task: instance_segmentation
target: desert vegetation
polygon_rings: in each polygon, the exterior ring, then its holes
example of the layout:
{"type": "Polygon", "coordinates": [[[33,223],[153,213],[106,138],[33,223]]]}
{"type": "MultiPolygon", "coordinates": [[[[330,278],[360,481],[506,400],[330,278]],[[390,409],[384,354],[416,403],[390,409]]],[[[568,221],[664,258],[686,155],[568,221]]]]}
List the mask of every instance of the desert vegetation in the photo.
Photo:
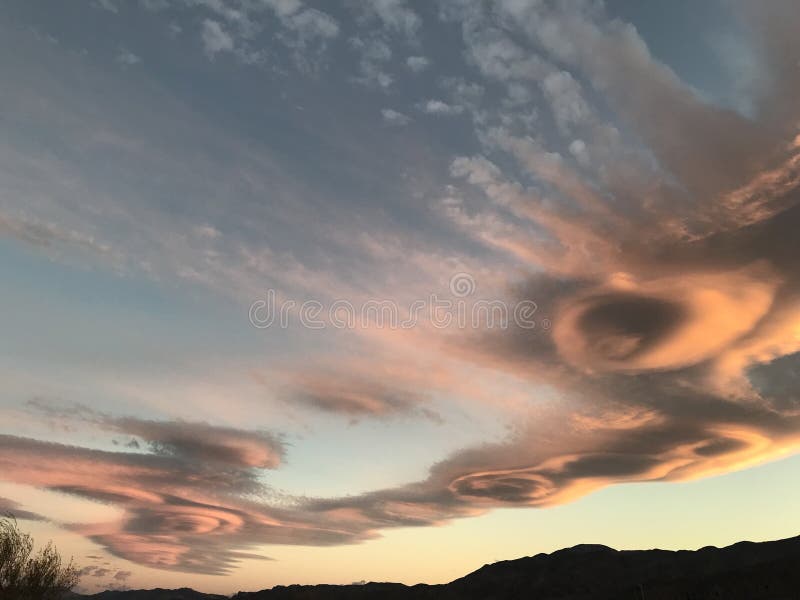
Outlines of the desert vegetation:
{"type": "Polygon", "coordinates": [[[14,517],[0,517],[0,599],[5,600],[59,600],[77,584],[79,577],[77,568],[71,559],[66,564],[51,541],[36,551],[34,541],[31,535],[21,531],[14,517]]]}

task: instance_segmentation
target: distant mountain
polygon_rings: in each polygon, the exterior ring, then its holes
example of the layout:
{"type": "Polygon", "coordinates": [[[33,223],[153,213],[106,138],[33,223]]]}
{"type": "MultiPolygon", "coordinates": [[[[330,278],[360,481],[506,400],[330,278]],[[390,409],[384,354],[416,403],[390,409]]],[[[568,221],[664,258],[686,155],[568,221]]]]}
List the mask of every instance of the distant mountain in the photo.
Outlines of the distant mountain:
{"type": "Polygon", "coordinates": [[[89,599],[94,600],[228,600],[228,596],[201,593],[189,588],[183,588],[172,590],[157,588],[156,589],[146,590],[114,591],[110,590],[91,595],[86,595],[74,594],[64,600],[85,600],[89,599]]]}
{"type": "MultiPolygon", "coordinates": [[[[487,565],[468,575],[447,584],[406,586],[394,583],[372,583],[348,585],[280,586],[257,592],[239,592],[232,600],[519,600],[800,600],[800,536],[786,540],[760,543],[743,542],[724,548],[707,547],[697,551],[619,551],[600,545],[581,545],[555,552],[487,565]]],[[[148,591],[108,592],[87,597],[93,600],[219,600],[219,596],[200,594],[191,590],[152,590],[148,591]]]]}

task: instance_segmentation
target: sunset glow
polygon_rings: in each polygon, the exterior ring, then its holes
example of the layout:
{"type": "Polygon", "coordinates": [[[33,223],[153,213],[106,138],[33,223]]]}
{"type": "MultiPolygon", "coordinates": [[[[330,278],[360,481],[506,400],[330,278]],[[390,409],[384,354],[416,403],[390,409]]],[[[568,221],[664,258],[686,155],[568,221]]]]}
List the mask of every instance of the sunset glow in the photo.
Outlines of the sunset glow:
{"type": "Polygon", "coordinates": [[[82,0],[76,3],[12,0],[0,7],[0,273],[3,283],[0,317],[0,513],[11,513],[41,540],[51,539],[84,568],[80,591],[185,586],[225,594],[291,583],[446,582],[486,563],[582,543],[679,549],[800,534],[800,158],[800,5],[790,0],[639,3],[633,0],[341,0],[82,0]]]}

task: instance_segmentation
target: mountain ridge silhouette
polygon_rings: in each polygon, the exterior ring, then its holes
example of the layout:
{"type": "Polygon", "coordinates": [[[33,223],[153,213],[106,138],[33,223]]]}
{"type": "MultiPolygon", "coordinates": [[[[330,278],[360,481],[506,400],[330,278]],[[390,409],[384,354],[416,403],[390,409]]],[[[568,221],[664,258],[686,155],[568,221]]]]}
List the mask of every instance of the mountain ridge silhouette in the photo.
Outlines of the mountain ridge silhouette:
{"type": "MultiPolygon", "coordinates": [[[[800,600],[800,536],[766,542],[741,542],[722,548],[707,546],[698,550],[618,550],[598,544],[583,544],[551,552],[488,564],[462,577],[445,584],[362,583],[347,585],[320,584],[279,586],[254,592],[239,592],[231,596],[232,600],[347,600],[351,599],[400,600],[497,600],[514,599],[551,600],[800,600]]],[[[220,600],[226,597],[183,588],[179,590],[150,590],[108,591],[86,596],[74,595],[74,600],[220,600]]]]}

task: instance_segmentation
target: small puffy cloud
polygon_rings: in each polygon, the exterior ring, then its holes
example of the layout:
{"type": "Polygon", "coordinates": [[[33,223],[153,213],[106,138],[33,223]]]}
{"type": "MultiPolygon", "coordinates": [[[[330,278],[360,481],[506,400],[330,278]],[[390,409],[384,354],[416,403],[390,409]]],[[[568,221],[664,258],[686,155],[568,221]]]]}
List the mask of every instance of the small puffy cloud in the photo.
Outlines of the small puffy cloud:
{"type": "Polygon", "coordinates": [[[327,13],[314,8],[308,8],[299,0],[265,0],[264,4],[272,11],[284,27],[296,35],[296,40],[291,44],[303,47],[313,41],[321,41],[333,39],[339,35],[340,29],[337,21],[327,13]]]}
{"type": "Polygon", "coordinates": [[[569,148],[569,152],[582,167],[589,167],[589,156],[585,141],[578,139],[571,141],[569,148]]]}
{"type": "Polygon", "coordinates": [[[355,80],[370,87],[376,87],[386,89],[393,83],[394,78],[385,71],[385,65],[393,56],[392,50],[386,42],[380,39],[372,38],[366,39],[359,37],[355,37],[350,40],[350,45],[360,53],[359,70],[361,75],[355,80]]]}
{"type": "Polygon", "coordinates": [[[464,32],[468,59],[486,76],[501,81],[523,80],[538,81],[552,68],[546,60],[522,47],[511,39],[504,31],[491,27],[464,32]]]}
{"type": "Polygon", "coordinates": [[[420,104],[419,109],[424,112],[432,115],[451,116],[460,115],[463,111],[463,107],[459,105],[453,105],[437,99],[430,99],[420,104]]]}
{"type": "Polygon", "coordinates": [[[404,114],[393,109],[387,108],[381,109],[381,114],[385,123],[396,126],[404,126],[411,122],[411,118],[404,114]]]}
{"type": "Polygon", "coordinates": [[[406,63],[409,69],[416,73],[416,72],[420,72],[426,69],[430,66],[430,60],[424,56],[410,56],[406,59],[406,63]]]}
{"type": "Polygon", "coordinates": [[[461,78],[447,78],[442,81],[442,87],[447,93],[452,103],[465,107],[465,110],[475,111],[478,110],[484,95],[485,91],[483,86],[475,82],[467,81],[461,78]]]}
{"type": "Polygon", "coordinates": [[[116,61],[121,64],[127,66],[132,66],[138,64],[142,62],[140,57],[126,49],[122,48],[119,52],[116,57],[116,61]]]}
{"type": "Polygon", "coordinates": [[[204,48],[207,54],[212,57],[221,52],[229,52],[234,50],[234,41],[231,35],[223,29],[222,25],[218,22],[207,18],[203,23],[202,30],[202,39],[204,48]]]}
{"type": "Polygon", "coordinates": [[[312,39],[331,39],[337,37],[339,33],[339,26],[335,19],[326,13],[315,9],[306,9],[297,13],[286,19],[285,23],[296,32],[302,42],[312,39]]]}

